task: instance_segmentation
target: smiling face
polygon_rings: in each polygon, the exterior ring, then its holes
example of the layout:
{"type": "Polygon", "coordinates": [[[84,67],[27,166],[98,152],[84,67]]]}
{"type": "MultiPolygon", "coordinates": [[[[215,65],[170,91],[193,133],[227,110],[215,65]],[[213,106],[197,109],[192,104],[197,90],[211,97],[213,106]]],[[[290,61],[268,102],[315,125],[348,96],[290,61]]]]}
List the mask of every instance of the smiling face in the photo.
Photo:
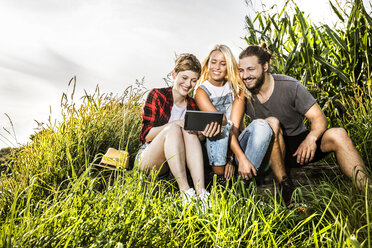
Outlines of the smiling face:
{"type": "Polygon", "coordinates": [[[265,73],[267,72],[268,68],[268,63],[265,63],[265,65],[261,65],[258,60],[258,56],[249,56],[243,58],[239,60],[239,69],[240,75],[243,81],[249,90],[253,92],[258,92],[261,88],[265,81],[265,73]]]}
{"type": "Polygon", "coordinates": [[[225,57],[222,52],[221,52],[217,50],[211,53],[208,64],[209,72],[209,81],[217,86],[221,86],[220,85],[225,83],[226,81],[227,69],[227,65],[225,57]]]}
{"type": "Polygon", "coordinates": [[[172,72],[173,80],[174,78],[173,90],[174,90],[182,96],[186,97],[194,88],[196,85],[197,81],[199,77],[199,73],[189,70],[185,70],[187,71],[181,71],[178,73],[172,72]]]}

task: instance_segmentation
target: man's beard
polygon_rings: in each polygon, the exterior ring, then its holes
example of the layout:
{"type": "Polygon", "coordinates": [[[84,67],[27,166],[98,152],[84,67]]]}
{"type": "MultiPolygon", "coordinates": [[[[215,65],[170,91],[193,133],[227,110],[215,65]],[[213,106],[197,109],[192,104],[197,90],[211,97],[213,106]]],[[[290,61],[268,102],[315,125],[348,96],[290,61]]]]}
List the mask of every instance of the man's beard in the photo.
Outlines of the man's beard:
{"type": "Polygon", "coordinates": [[[247,89],[253,93],[253,94],[257,94],[260,90],[265,81],[265,73],[263,70],[262,73],[256,80],[256,84],[251,88],[249,88],[247,89]]]}

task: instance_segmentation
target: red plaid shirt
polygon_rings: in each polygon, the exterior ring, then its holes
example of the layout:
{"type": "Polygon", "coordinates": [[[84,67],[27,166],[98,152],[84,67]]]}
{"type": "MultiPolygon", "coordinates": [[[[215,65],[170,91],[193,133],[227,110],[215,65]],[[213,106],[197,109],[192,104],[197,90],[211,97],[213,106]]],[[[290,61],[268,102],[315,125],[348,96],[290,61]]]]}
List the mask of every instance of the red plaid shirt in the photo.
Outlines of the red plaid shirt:
{"type": "MultiPolygon", "coordinates": [[[[140,136],[141,143],[145,143],[145,138],[148,133],[152,127],[160,126],[165,124],[169,121],[173,104],[172,86],[167,88],[156,88],[150,91],[148,95],[145,103],[143,108],[142,117],[141,131],[140,136]]],[[[186,99],[187,103],[187,110],[198,110],[195,100],[187,95],[186,99]]]]}

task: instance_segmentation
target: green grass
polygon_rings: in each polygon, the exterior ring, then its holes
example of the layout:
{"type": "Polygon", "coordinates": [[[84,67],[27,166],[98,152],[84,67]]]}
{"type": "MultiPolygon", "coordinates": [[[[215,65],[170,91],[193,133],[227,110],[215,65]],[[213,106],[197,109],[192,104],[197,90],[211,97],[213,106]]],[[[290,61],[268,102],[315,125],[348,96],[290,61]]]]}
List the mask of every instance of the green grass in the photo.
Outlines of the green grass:
{"type": "Polygon", "coordinates": [[[113,172],[112,177],[113,181],[108,185],[103,174],[92,176],[94,168],[90,168],[64,189],[58,189],[43,200],[33,201],[36,184],[32,184],[23,192],[16,196],[24,198],[25,204],[22,209],[13,206],[2,224],[0,235],[0,246],[5,247],[122,247],[211,247],[306,247],[354,247],[346,244],[357,243],[361,247],[369,242],[368,232],[371,224],[366,218],[371,218],[370,207],[372,200],[370,192],[359,193],[349,185],[324,183],[305,196],[311,208],[304,212],[299,208],[287,209],[278,204],[274,197],[258,195],[254,183],[246,190],[239,181],[229,190],[212,189],[211,205],[205,214],[201,214],[200,207],[196,202],[184,208],[174,184],[157,180],[154,176],[148,177],[134,171],[128,172],[113,172]]]}
{"type": "Polygon", "coordinates": [[[300,204],[290,210],[282,206],[274,193],[257,194],[257,187],[253,182],[247,189],[239,179],[230,189],[224,191],[212,186],[210,207],[204,215],[197,202],[184,207],[174,182],[157,180],[155,174],[147,176],[134,170],[126,171],[101,171],[91,165],[110,146],[127,148],[133,159],[138,145],[139,121],[132,125],[133,120],[139,120],[142,90],[132,89],[134,93],[129,96],[108,99],[102,102],[106,94],[100,95],[97,90],[92,97],[85,97],[85,102],[80,106],[69,104],[63,104],[63,112],[70,114],[58,124],[48,127],[35,135],[32,142],[13,154],[13,161],[8,164],[8,173],[3,173],[0,180],[1,209],[0,247],[208,247],[351,247],[357,243],[361,248],[371,242],[370,234],[372,213],[371,209],[372,201],[371,190],[359,191],[344,177],[329,179],[317,186],[298,190],[296,203],[305,203],[310,207],[304,212],[300,204]],[[134,118],[126,120],[122,117],[124,112],[134,118]]]}
{"type": "MultiPolygon", "coordinates": [[[[0,247],[255,247],[372,247],[372,191],[369,187],[358,191],[351,182],[343,176],[325,179],[318,185],[299,188],[295,197],[295,208],[284,208],[274,192],[257,193],[259,188],[252,182],[247,189],[239,179],[228,189],[222,190],[212,185],[209,209],[203,215],[198,202],[183,207],[175,182],[158,180],[155,173],[147,176],[134,170],[126,171],[102,171],[93,166],[109,147],[126,150],[130,153],[131,165],[139,145],[140,115],[145,89],[140,81],[136,86],[130,86],[122,96],[100,93],[98,88],[92,95],[86,93],[79,105],[74,99],[74,92],[68,96],[64,94],[61,101],[61,119],[57,122],[49,121],[40,132],[34,134],[30,143],[20,148],[7,151],[1,162],[0,193],[0,247]]],[[[361,5],[352,5],[358,7],[349,13],[340,12],[340,16],[348,21],[345,30],[334,30],[343,41],[325,49],[324,44],[328,44],[336,37],[333,32],[308,24],[299,10],[292,18],[284,10],[276,15],[257,14],[255,18],[262,25],[254,29],[248,29],[247,41],[258,39],[256,33],[265,34],[265,39],[277,54],[283,54],[275,63],[275,70],[300,78],[308,87],[313,89],[332,125],[345,127],[367,163],[371,165],[372,143],[371,78],[366,65],[370,65],[370,49],[366,47],[366,53],[359,53],[362,58],[339,52],[344,41],[351,52],[356,43],[349,41],[348,34],[358,38],[364,29],[370,30],[369,19],[363,15],[361,5]],[[315,51],[323,59],[329,59],[327,64],[311,56],[315,51]],[[359,75],[355,69],[359,61],[363,61],[359,75]],[[333,63],[338,64],[339,71],[331,70],[333,63]],[[294,46],[298,48],[292,55],[288,54],[294,46]],[[284,18],[282,22],[277,22],[275,18],[284,18]]],[[[75,78],[68,83],[74,90],[75,78]]],[[[367,36],[365,40],[369,44],[371,37],[367,36]]]]}

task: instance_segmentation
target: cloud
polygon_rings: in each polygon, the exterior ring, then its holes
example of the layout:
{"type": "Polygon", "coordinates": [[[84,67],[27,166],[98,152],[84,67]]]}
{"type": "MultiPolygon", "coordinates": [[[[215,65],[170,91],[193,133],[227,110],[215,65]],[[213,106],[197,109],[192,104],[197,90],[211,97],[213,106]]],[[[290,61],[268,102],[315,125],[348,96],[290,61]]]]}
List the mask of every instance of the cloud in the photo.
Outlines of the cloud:
{"type": "MultiPolygon", "coordinates": [[[[16,55],[10,56],[1,55],[0,60],[0,67],[22,73],[34,76],[36,78],[40,78],[44,80],[48,81],[53,85],[60,85],[61,82],[58,80],[69,80],[73,75],[88,73],[87,68],[62,55],[56,51],[50,49],[46,49],[44,54],[39,54],[37,58],[24,58],[16,55]]],[[[93,73],[90,70],[89,74],[93,73]]]]}
{"type": "Polygon", "coordinates": [[[97,0],[81,1],[83,0],[66,0],[62,1],[58,0],[31,0],[33,1],[25,0],[19,0],[15,1],[9,0],[3,0],[1,4],[11,9],[19,11],[32,12],[40,14],[47,13],[52,14],[69,11],[74,11],[77,9],[82,7],[87,4],[91,3],[98,2],[97,0]]]}

